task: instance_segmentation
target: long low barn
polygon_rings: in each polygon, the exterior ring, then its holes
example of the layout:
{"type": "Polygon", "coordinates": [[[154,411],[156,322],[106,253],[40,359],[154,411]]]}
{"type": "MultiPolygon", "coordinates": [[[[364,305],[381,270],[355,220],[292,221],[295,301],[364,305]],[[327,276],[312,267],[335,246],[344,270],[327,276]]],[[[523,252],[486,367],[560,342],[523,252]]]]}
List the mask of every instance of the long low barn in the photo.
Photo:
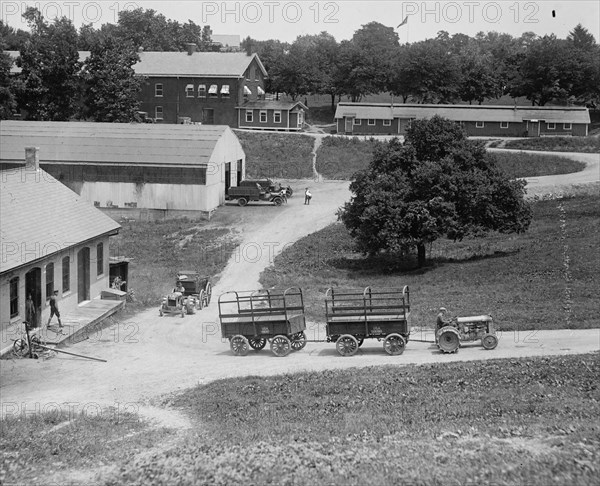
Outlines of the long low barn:
{"type": "Polygon", "coordinates": [[[243,179],[245,171],[245,154],[237,137],[228,126],[124,124],[78,122],[46,122],[2,121],[0,125],[0,163],[5,166],[21,161],[25,146],[39,147],[41,167],[97,207],[129,209],[140,208],[168,211],[194,211],[208,214],[224,202],[227,188],[243,179]]]}
{"type": "Polygon", "coordinates": [[[348,103],[338,103],[335,116],[338,133],[353,135],[367,135],[404,134],[412,120],[432,117],[438,115],[460,123],[464,128],[469,136],[504,136],[532,137],[564,135],[587,136],[590,122],[589,110],[584,107],[535,107],[513,106],[435,105],[406,104],[396,105],[377,103],[348,103]]]}

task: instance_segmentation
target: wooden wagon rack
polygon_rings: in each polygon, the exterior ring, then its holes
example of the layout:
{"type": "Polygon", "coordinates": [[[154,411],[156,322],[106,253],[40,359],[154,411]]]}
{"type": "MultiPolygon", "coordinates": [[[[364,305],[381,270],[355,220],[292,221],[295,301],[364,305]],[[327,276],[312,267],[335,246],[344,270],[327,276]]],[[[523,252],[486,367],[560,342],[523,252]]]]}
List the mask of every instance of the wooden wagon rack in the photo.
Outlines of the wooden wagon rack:
{"type": "Polygon", "coordinates": [[[306,345],[304,303],[302,290],[295,287],[283,290],[233,291],[227,292],[221,295],[218,302],[222,337],[229,339],[232,352],[236,355],[245,355],[249,352],[249,348],[259,351],[265,347],[267,341],[271,342],[271,350],[277,356],[285,356],[293,350],[300,350],[306,345]]]}
{"type": "Polygon", "coordinates": [[[325,301],[327,342],[336,342],[336,347],[339,353],[344,356],[353,356],[366,338],[374,338],[384,341],[383,346],[385,351],[391,355],[402,354],[410,334],[409,322],[410,314],[410,297],[408,285],[401,288],[374,289],[367,287],[363,290],[338,290],[331,288],[327,289],[325,301]]]}

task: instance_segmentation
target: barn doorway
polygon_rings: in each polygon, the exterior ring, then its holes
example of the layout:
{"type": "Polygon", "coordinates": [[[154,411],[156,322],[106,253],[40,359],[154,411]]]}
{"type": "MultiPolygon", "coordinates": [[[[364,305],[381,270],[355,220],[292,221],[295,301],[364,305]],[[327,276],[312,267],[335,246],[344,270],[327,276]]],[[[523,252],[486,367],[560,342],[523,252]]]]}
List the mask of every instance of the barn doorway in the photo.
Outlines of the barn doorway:
{"type": "Polygon", "coordinates": [[[78,252],[78,303],[86,300],[90,300],[90,251],[89,247],[85,247],[78,252]]]}
{"type": "Polygon", "coordinates": [[[25,274],[25,294],[26,300],[30,294],[34,304],[34,312],[31,323],[33,327],[40,327],[41,320],[42,304],[41,281],[41,268],[35,267],[25,274]]]}
{"type": "Polygon", "coordinates": [[[242,159],[238,159],[237,162],[237,185],[239,186],[241,182],[243,179],[243,169],[242,164],[243,166],[243,161],[242,159]]]}
{"type": "Polygon", "coordinates": [[[228,190],[231,185],[231,164],[232,163],[228,162],[225,165],[225,192],[226,196],[228,194],[228,190]]]}

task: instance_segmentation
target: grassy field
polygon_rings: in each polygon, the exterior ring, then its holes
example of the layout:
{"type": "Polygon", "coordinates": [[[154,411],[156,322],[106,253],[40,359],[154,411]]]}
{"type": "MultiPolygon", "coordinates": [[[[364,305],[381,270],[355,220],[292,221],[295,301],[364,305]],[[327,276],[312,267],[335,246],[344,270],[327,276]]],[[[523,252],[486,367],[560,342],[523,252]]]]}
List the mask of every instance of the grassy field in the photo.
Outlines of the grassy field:
{"type": "Polygon", "coordinates": [[[335,224],[302,239],[276,258],[273,265],[262,274],[261,283],[266,287],[281,287],[300,286],[304,292],[308,318],[320,323],[324,320],[323,302],[326,289],[331,286],[349,288],[409,286],[411,291],[411,316],[414,325],[429,326],[433,324],[438,308],[443,305],[454,315],[492,314],[497,327],[502,330],[562,329],[600,327],[597,293],[600,283],[600,265],[597,243],[600,239],[599,202],[596,185],[595,195],[534,202],[534,220],[527,233],[520,235],[491,234],[484,238],[468,239],[456,243],[438,239],[428,250],[429,265],[417,270],[415,258],[397,259],[384,255],[370,259],[355,252],[351,238],[341,223],[335,224]]]}
{"type": "Polygon", "coordinates": [[[291,134],[263,133],[236,131],[236,134],[240,140],[246,154],[246,175],[248,179],[254,178],[289,179],[304,179],[313,177],[311,153],[314,145],[314,140],[311,136],[291,134]]]}
{"type": "MultiPolygon", "coordinates": [[[[316,166],[318,172],[328,179],[339,180],[351,180],[354,173],[367,167],[372,157],[373,151],[378,142],[374,140],[366,140],[355,137],[350,138],[334,137],[325,137],[318,151],[316,166]]],[[[493,152],[498,165],[510,178],[531,177],[571,173],[580,171],[585,168],[585,164],[558,156],[531,154],[517,152],[511,153],[493,152]]]]}
{"type": "Polygon", "coordinates": [[[527,150],[552,151],[571,152],[600,153],[600,137],[597,136],[593,137],[552,137],[532,138],[507,141],[504,148],[527,150]]]}
{"type": "Polygon", "coordinates": [[[379,367],[313,372],[223,380],[200,386],[168,400],[168,405],[187,413],[193,425],[191,431],[147,430],[143,422],[89,418],[63,422],[64,417],[26,416],[1,422],[0,450],[4,453],[0,479],[3,483],[42,484],[51,472],[105,468],[94,483],[108,486],[225,484],[282,485],[449,485],[594,485],[600,470],[600,428],[596,419],[600,413],[599,354],[574,356],[379,367]]]}
{"type": "Polygon", "coordinates": [[[134,312],[160,303],[160,297],[173,288],[177,272],[181,270],[198,270],[213,277],[223,270],[236,244],[235,236],[228,227],[217,228],[210,226],[207,221],[196,221],[185,219],[148,222],[140,221],[123,223],[120,233],[111,242],[111,254],[124,256],[131,259],[129,267],[128,289],[133,289],[135,293],[135,302],[127,306],[129,312],[134,312]]]}

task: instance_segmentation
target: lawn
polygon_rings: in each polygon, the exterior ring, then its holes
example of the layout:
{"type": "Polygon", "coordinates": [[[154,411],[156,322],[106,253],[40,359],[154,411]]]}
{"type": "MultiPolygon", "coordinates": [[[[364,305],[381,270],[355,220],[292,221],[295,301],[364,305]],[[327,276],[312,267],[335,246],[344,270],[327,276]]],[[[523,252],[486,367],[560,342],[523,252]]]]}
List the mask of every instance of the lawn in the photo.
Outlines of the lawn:
{"type": "MultiPolygon", "coordinates": [[[[328,179],[339,180],[351,180],[357,171],[367,168],[372,157],[374,149],[379,142],[375,140],[366,140],[355,137],[350,138],[344,137],[329,137],[324,138],[322,143],[318,150],[316,166],[318,172],[328,179]]],[[[492,152],[498,166],[507,176],[512,178],[533,177],[571,173],[581,171],[586,167],[584,163],[553,155],[529,154],[515,151],[511,153],[499,152],[492,152]]]]}
{"type": "Polygon", "coordinates": [[[586,137],[551,137],[531,138],[507,141],[504,148],[527,150],[551,151],[570,152],[600,153],[600,137],[596,136],[590,136],[586,137]]]}
{"type": "MultiPolygon", "coordinates": [[[[597,419],[600,409],[600,393],[597,381],[600,365],[597,353],[577,356],[500,360],[413,366],[390,366],[325,371],[223,380],[197,387],[169,400],[169,405],[182,410],[190,416],[194,429],[178,436],[164,452],[132,456],[129,441],[118,442],[124,457],[98,483],[111,486],[180,484],[329,485],[401,484],[420,485],[476,484],[548,486],[553,485],[592,485],[598,478],[600,454],[600,430],[597,419]]],[[[50,434],[39,439],[40,449],[55,438],[50,434]]],[[[109,453],[102,450],[96,461],[103,461],[109,453]]],[[[9,478],[22,479],[13,473],[9,478]]]]}
{"type": "Polygon", "coordinates": [[[529,231],[520,235],[491,234],[484,238],[468,239],[456,243],[446,240],[438,240],[428,248],[428,266],[417,269],[414,256],[392,258],[386,255],[368,258],[354,251],[353,241],[342,224],[338,223],[305,237],[276,257],[273,265],[262,274],[261,282],[264,287],[301,287],[304,292],[307,317],[316,322],[324,322],[323,302],[326,289],[331,286],[349,288],[409,286],[411,293],[411,316],[413,325],[432,326],[439,306],[444,306],[454,315],[492,314],[498,330],[519,330],[599,327],[597,290],[600,285],[600,261],[597,244],[600,239],[600,229],[598,222],[600,197],[596,195],[533,202],[534,218],[529,231]]]}
{"type": "Polygon", "coordinates": [[[314,138],[306,135],[269,133],[263,133],[236,131],[238,137],[246,154],[246,175],[248,179],[256,178],[285,179],[304,179],[313,177],[312,162],[312,154],[314,143],[314,138]]]}
{"type": "Polygon", "coordinates": [[[133,288],[135,295],[135,302],[127,305],[130,313],[141,310],[149,306],[158,305],[161,297],[174,287],[177,272],[181,270],[197,270],[212,277],[220,273],[224,268],[236,245],[236,237],[228,226],[218,227],[206,221],[197,221],[185,219],[168,220],[147,222],[141,221],[122,223],[122,228],[118,236],[111,240],[111,255],[120,255],[131,259],[129,266],[128,290],[133,288]]]}

